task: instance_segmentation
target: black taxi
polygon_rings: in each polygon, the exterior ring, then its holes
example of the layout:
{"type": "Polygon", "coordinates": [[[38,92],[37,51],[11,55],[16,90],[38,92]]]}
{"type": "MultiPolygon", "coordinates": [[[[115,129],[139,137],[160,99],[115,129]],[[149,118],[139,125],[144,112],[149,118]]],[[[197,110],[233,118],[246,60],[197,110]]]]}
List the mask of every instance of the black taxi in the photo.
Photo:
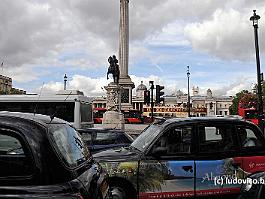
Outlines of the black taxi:
{"type": "Polygon", "coordinates": [[[208,197],[226,195],[235,195],[239,194],[242,180],[252,173],[265,171],[265,140],[259,128],[255,125],[237,118],[205,117],[200,118],[179,118],[166,120],[162,119],[157,121],[144,130],[128,148],[112,149],[95,154],[94,158],[105,168],[109,175],[109,183],[112,194],[117,198],[126,199],[172,198],[195,197],[208,197]]]}
{"type": "Polygon", "coordinates": [[[106,181],[106,173],[103,172],[99,164],[95,162],[82,140],[80,134],[67,122],[60,119],[36,114],[0,112],[0,198],[33,198],[82,199],[100,199],[108,197],[108,185],[106,181]]]}

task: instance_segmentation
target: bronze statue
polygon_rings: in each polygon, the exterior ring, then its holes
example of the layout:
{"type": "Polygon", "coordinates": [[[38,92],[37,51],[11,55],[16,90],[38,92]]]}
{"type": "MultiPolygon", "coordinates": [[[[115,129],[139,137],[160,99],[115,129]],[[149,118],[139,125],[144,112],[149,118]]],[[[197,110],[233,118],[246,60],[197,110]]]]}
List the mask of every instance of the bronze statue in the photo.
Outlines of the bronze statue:
{"type": "Polygon", "coordinates": [[[118,60],[117,60],[115,55],[114,54],[111,58],[111,55],[108,59],[109,65],[110,63],[107,73],[107,79],[109,79],[108,75],[111,74],[113,75],[114,83],[118,83],[117,84],[119,83],[120,72],[118,62],[118,60]]]}

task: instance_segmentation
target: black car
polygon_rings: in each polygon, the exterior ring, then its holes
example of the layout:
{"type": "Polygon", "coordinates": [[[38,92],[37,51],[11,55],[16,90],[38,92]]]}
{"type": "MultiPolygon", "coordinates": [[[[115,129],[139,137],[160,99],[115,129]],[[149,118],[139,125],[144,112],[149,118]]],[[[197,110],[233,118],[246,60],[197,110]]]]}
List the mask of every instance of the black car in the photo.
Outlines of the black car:
{"type": "Polygon", "coordinates": [[[108,187],[105,174],[98,163],[94,161],[89,151],[83,142],[79,133],[67,122],[57,118],[51,119],[50,117],[41,115],[22,113],[0,112],[0,198],[32,198],[81,199],[101,199],[107,197],[108,187]]]}
{"type": "Polygon", "coordinates": [[[87,145],[90,151],[93,153],[103,150],[111,148],[128,146],[133,142],[133,138],[129,135],[123,131],[118,129],[98,128],[90,128],[86,129],[80,129],[78,130],[80,134],[81,134],[84,141],[87,145]]]}
{"type": "Polygon", "coordinates": [[[237,118],[212,118],[203,117],[201,118],[180,118],[166,120],[162,119],[157,121],[144,130],[134,141],[128,148],[113,149],[100,152],[94,156],[107,171],[110,177],[109,180],[110,189],[115,197],[121,199],[132,199],[162,198],[205,197],[221,196],[225,197],[229,195],[238,196],[242,182],[249,174],[258,172],[265,171],[265,140],[260,129],[255,125],[237,118]]]}

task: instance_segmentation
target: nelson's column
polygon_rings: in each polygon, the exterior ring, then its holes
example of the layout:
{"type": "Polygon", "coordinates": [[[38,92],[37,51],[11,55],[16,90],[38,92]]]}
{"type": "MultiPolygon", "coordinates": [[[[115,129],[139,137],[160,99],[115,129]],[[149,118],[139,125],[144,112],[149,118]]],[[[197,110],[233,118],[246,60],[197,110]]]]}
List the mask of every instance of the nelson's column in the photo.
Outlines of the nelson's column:
{"type": "Polygon", "coordinates": [[[121,106],[122,110],[124,110],[132,108],[132,90],[135,86],[130,77],[128,74],[128,67],[129,47],[129,10],[128,6],[129,0],[120,0],[120,14],[119,35],[119,56],[120,72],[120,76],[119,85],[121,85],[123,89],[122,88],[121,97],[121,106]]]}

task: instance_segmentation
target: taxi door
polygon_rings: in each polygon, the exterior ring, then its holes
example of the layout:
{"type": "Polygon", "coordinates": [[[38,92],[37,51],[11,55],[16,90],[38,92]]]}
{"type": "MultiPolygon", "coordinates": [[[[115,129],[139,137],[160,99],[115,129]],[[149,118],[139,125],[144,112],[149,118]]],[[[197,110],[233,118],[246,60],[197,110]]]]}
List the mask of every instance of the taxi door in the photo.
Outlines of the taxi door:
{"type": "Polygon", "coordinates": [[[243,161],[242,169],[246,175],[248,175],[254,173],[261,172],[265,171],[265,154],[264,156],[265,149],[265,145],[264,136],[262,136],[262,133],[256,126],[252,125],[246,126],[248,125],[237,125],[236,128],[238,135],[240,145],[241,149],[241,153],[243,161]]]}
{"type": "Polygon", "coordinates": [[[145,181],[149,179],[148,174],[152,176],[149,183],[145,184],[143,181],[139,180],[140,184],[140,187],[144,187],[146,189],[142,189],[141,198],[177,198],[190,197],[194,196],[194,182],[195,176],[194,157],[192,153],[193,149],[192,146],[192,136],[194,131],[194,127],[190,125],[170,126],[157,140],[153,145],[150,150],[146,157],[146,160],[142,161],[140,167],[141,173],[145,173],[145,181]]]}
{"type": "Polygon", "coordinates": [[[240,189],[240,184],[235,183],[232,179],[239,178],[243,178],[244,174],[240,168],[242,165],[242,158],[238,155],[239,148],[237,144],[237,138],[235,130],[233,124],[217,123],[213,123],[199,124],[197,130],[197,140],[198,140],[196,160],[195,162],[196,166],[196,196],[207,196],[229,194],[238,193],[240,189]]]}

